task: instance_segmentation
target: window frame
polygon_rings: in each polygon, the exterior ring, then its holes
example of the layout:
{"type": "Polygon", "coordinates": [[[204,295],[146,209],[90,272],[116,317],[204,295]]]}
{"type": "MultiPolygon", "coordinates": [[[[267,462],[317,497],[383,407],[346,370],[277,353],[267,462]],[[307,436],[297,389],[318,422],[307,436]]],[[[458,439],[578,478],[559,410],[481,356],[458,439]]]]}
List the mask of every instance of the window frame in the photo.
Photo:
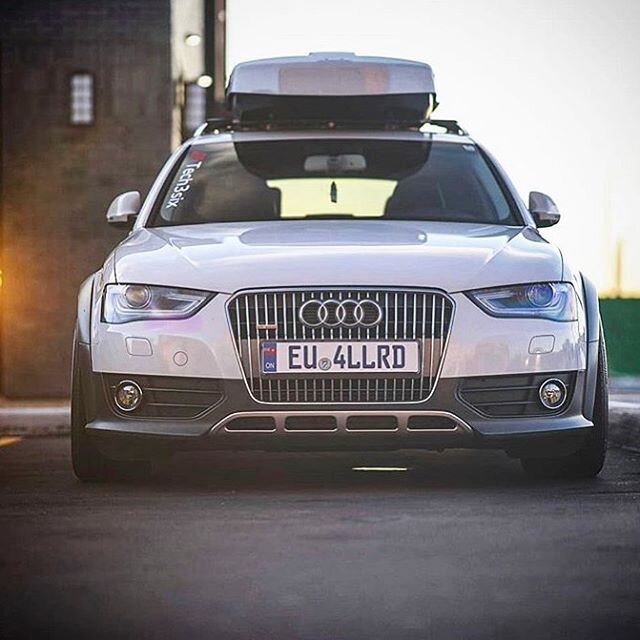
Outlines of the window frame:
{"type": "Polygon", "coordinates": [[[96,123],[96,75],[91,71],[83,69],[77,69],[68,74],[67,80],[68,98],[68,124],[72,127],[93,127],[96,123]],[[87,121],[74,121],[74,87],[73,83],[75,77],[85,76],[90,78],[91,94],[90,92],[91,104],[91,119],[87,121]]]}

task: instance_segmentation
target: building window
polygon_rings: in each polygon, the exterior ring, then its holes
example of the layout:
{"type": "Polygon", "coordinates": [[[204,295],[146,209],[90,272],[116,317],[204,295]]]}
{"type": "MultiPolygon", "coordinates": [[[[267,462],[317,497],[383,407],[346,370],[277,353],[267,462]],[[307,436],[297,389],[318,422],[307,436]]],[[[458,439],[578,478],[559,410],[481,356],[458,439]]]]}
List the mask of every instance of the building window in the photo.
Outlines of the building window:
{"type": "Polygon", "coordinates": [[[185,99],[183,115],[183,135],[188,138],[193,134],[194,130],[204,122],[206,117],[206,91],[202,87],[195,83],[188,83],[185,88],[185,99]]]}
{"type": "Polygon", "coordinates": [[[70,123],[76,125],[88,125],[94,123],[94,78],[91,73],[73,73],[70,80],[70,123]]]}

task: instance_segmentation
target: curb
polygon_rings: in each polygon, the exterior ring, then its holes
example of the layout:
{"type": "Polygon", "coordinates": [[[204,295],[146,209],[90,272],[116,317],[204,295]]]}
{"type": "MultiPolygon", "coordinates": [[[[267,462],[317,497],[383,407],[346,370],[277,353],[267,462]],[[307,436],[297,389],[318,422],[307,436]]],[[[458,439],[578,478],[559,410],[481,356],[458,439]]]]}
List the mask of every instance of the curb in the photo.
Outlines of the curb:
{"type": "Polygon", "coordinates": [[[26,405],[0,406],[0,435],[5,436],[36,437],[68,435],[70,431],[70,407],[66,404],[32,406],[26,405]]]}

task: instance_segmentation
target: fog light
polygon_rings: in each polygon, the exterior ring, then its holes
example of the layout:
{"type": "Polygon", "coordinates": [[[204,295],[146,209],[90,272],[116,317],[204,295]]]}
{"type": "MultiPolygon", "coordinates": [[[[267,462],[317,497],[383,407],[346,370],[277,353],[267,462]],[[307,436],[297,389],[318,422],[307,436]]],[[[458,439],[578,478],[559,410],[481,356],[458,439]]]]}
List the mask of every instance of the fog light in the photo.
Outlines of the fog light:
{"type": "Polygon", "coordinates": [[[541,384],[539,390],[539,397],[543,406],[548,409],[557,409],[564,403],[567,396],[567,389],[565,384],[561,380],[555,379],[549,379],[541,384]]]}
{"type": "Polygon", "coordinates": [[[127,412],[133,411],[140,406],[142,399],[142,390],[138,384],[130,380],[126,380],[119,383],[115,390],[114,397],[115,403],[120,410],[127,412]]]}

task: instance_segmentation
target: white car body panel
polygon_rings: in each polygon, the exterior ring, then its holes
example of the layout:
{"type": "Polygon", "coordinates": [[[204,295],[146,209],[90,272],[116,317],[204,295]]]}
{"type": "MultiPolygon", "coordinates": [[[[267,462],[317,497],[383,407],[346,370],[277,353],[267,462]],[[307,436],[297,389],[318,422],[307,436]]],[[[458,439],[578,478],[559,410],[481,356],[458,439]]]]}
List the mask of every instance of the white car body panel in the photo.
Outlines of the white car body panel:
{"type": "Polygon", "coordinates": [[[562,256],[557,248],[543,240],[533,228],[457,223],[389,221],[327,221],[285,221],[237,224],[223,223],[161,228],[140,229],[116,249],[115,280],[121,283],[159,284],[229,293],[248,288],[300,286],[392,286],[437,288],[449,292],[535,281],[557,281],[563,278],[562,256]]]}
{"type": "Polygon", "coordinates": [[[577,322],[557,322],[543,319],[497,318],[487,315],[462,293],[453,296],[456,308],[441,376],[452,378],[474,376],[512,374],[532,372],[583,370],[586,365],[586,334],[584,316],[581,312],[577,322]],[[553,336],[553,350],[548,353],[532,353],[530,347],[532,340],[541,336],[553,336]]]}
{"type": "Polygon", "coordinates": [[[94,370],[115,373],[126,372],[149,375],[163,375],[212,378],[242,379],[241,372],[226,314],[226,303],[229,296],[219,295],[212,300],[196,315],[185,320],[141,321],[115,325],[94,322],[92,341],[92,358],[94,370]],[[151,344],[151,356],[132,355],[127,351],[126,338],[143,338],[151,344]],[[183,365],[176,364],[174,357],[179,352],[187,354],[188,362],[183,365]]]}

